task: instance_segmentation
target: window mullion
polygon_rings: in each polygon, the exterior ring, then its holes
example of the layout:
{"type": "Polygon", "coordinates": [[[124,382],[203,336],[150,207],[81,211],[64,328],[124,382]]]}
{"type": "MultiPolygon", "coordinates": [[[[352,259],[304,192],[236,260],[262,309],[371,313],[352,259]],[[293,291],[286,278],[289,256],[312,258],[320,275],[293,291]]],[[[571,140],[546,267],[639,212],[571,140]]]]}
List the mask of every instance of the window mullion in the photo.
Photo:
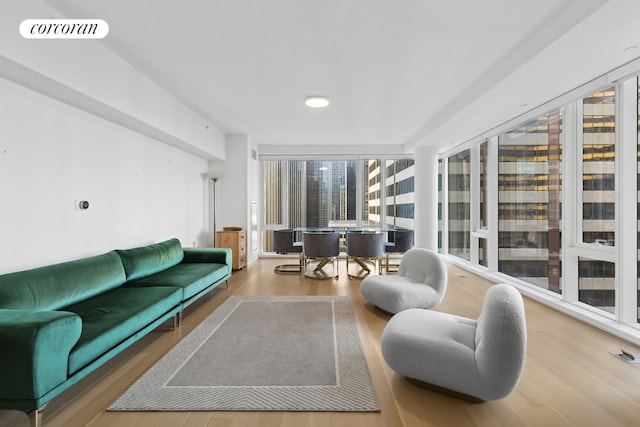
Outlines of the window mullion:
{"type": "Polygon", "coordinates": [[[498,136],[488,139],[488,148],[487,187],[487,222],[488,230],[487,253],[484,257],[487,257],[487,266],[490,271],[498,271],[498,176],[499,172],[498,151],[498,136]]]}
{"type": "Polygon", "coordinates": [[[281,177],[281,186],[282,190],[281,197],[282,219],[282,224],[286,227],[290,227],[289,218],[289,199],[288,195],[290,194],[289,187],[290,165],[290,161],[281,161],[283,174],[282,172],[281,177]]]}
{"type": "Polygon", "coordinates": [[[616,224],[615,236],[617,260],[616,265],[616,314],[617,320],[623,323],[638,323],[637,284],[637,264],[638,260],[637,239],[637,173],[638,151],[637,131],[638,85],[636,77],[622,82],[618,87],[618,98],[616,116],[620,118],[616,122],[617,129],[615,178],[616,204],[615,212],[616,224]]]}
{"type": "Polygon", "coordinates": [[[442,167],[441,171],[442,179],[441,184],[442,188],[441,191],[442,195],[441,199],[442,219],[442,233],[441,237],[442,241],[442,250],[443,254],[449,254],[449,211],[448,207],[449,203],[448,182],[448,169],[449,158],[447,157],[442,159],[442,167]]]}
{"type": "Polygon", "coordinates": [[[386,187],[387,183],[386,182],[387,178],[386,169],[386,161],[383,159],[378,160],[379,164],[379,173],[380,205],[379,209],[380,215],[380,225],[384,227],[386,224],[386,202],[387,196],[386,187]]]}
{"type": "Polygon", "coordinates": [[[477,265],[479,262],[479,239],[477,233],[480,223],[479,217],[480,209],[479,205],[480,197],[480,148],[478,143],[470,148],[470,193],[469,197],[470,209],[470,260],[472,265],[477,265]]]}
{"type": "Polygon", "coordinates": [[[582,113],[581,104],[577,101],[566,105],[564,116],[564,138],[562,167],[563,171],[563,189],[562,216],[564,224],[561,245],[563,249],[562,264],[562,296],[565,301],[578,301],[579,297],[578,286],[578,256],[571,250],[575,246],[581,233],[581,221],[577,217],[581,211],[578,207],[582,199],[578,194],[582,187],[581,182],[582,171],[581,164],[581,127],[578,119],[582,113]]]}
{"type": "Polygon", "coordinates": [[[356,163],[356,224],[361,227],[363,223],[363,200],[365,196],[368,197],[368,190],[367,194],[363,194],[365,191],[363,173],[364,175],[364,165],[367,160],[358,160],[356,163]]]}

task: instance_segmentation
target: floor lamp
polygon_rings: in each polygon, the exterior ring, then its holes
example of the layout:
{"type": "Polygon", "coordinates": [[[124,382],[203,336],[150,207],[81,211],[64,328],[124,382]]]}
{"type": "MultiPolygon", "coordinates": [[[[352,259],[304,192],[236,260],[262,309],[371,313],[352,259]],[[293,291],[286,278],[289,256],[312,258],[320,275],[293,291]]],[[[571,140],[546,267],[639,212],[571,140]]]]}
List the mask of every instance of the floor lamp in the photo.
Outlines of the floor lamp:
{"type": "Polygon", "coordinates": [[[213,246],[216,247],[216,236],[217,232],[216,223],[216,184],[219,178],[218,177],[214,177],[210,179],[213,183],[213,233],[214,231],[213,238],[213,246]]]}

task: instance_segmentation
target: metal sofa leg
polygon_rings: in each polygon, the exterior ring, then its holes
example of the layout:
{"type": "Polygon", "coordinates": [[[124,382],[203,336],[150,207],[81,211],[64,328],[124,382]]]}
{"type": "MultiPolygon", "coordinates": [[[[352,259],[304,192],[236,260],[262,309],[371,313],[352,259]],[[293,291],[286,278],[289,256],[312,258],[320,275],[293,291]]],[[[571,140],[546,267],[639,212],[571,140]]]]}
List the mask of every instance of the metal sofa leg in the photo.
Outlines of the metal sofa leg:
{"type": "Polygon", "coordinates": [[[42,427],[43,425],[43,415],[46,405],[43,406],[35,410],[28,413],[31,427],[42,427]]]}
{"type": "Polygon", "coordinates": [[[172,330],[174,330],[180,327],[181,325],[182,311],[178,311],[172,318],[173,322],[172,326],[172,330]]]}

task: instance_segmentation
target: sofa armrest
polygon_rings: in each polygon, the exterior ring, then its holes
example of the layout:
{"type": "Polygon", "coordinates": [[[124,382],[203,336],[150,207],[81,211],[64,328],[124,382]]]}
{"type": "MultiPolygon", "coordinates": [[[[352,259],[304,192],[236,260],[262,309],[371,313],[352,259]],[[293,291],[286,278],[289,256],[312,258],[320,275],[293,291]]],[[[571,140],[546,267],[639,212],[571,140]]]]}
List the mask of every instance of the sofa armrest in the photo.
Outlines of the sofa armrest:
{"type": "Polygon", "coordinates": [[[212,263],[225,264],[231,267],[232,263],[232,251],[228,248],[184,248],[184,256],[183,263],[212,263]]]}
{"type": "Polygon", "coordinates": [[[40,397],[60,384],[67,379],[69,353],[80,337],[82,326],[80,317],[72,313],[60,311],[39,311],[0,309],[0,349],[0,379],[0,399],[31,399],[40,397]]]}

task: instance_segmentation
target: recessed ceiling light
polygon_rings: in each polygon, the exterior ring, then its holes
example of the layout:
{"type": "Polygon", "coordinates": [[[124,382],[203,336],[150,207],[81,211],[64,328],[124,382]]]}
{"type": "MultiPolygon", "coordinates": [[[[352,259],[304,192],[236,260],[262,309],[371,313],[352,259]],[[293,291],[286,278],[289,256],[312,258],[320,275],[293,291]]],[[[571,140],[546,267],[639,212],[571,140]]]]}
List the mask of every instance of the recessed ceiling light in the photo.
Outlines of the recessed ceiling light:
{"type": "Polygon", "coordinates": [[[328,106],[329,105],[329,101],[327,97],[321,96],[310,96],[305,99],[305,103],[308,107],[315,108],[323,108],[328,106]]]}

